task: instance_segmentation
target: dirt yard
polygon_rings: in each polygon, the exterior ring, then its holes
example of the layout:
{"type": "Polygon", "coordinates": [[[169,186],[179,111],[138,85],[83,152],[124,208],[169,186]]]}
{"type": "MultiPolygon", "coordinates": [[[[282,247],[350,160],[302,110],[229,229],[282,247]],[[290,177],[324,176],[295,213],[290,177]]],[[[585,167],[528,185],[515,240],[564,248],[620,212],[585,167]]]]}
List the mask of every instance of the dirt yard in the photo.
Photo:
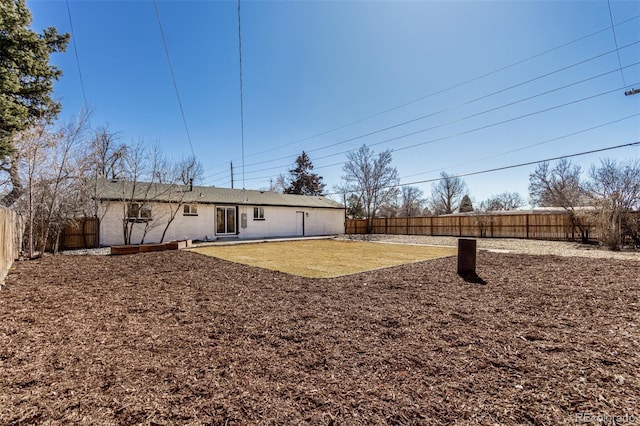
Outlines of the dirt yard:
{"type": "Polygon", "coordinates": [[[523,255],[481,252],[477,270],[488,285],[469,284],[455,275],[455,258],[445,258],[331,279],[302,278],[229,262],[189,252],[161,252],[126,256],[60,256],[16,264],[0,294],[0,424],[270,424],[578,424],[586,416],[622,416],[640,423],[640,261],[523,255]]]}

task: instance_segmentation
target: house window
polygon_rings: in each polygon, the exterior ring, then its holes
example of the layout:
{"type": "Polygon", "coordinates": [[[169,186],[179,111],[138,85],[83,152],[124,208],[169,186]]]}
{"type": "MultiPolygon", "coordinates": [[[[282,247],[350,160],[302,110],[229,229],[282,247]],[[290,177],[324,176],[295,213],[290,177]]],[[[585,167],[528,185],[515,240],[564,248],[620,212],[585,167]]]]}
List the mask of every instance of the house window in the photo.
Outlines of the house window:
{"type": "Polygon", "coordinates": [[[198,214],[197,209],[197,205],[191,204],[186,204],[185,203],[183,212],[184,216],[197,216],[198,214]]]}
{"type": "Polygon", "coordinates": [[[141,203],[130,203],[128,206],[128,210],[127,215],[128,219],[132,221],[148,221],[152,219],[151,208],[150,206],[145,205],[141,203]]]}
{"type": "Polygon", "coordinates": [[[256,220],[265,220],[264,213],[264,208],[262,207],[254,207],[253,212],[253,219],[256,220]]]}

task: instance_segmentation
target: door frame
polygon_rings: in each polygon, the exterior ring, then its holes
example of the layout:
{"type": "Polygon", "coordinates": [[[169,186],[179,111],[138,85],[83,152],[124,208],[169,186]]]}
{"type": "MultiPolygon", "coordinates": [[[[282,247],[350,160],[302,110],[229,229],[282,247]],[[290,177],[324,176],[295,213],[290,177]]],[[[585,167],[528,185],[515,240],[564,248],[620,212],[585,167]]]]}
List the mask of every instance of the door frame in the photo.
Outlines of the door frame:
{"type": "Polygon", "coordinates": [[[304,237],[305,235],[305,212],[303,211],[296,211],[296,236],[300,236],[304,237]],[[298,229],[297,224],[298,226],[298,217],[301,217],[302,219],[302,235],[298,235],[297,233],[298,229]]]}
{"type": "Polygon", "coordinates": [[[220,205],[215,206],[214,226],[215,236],[223,236],[238,235],[239,232],[238,227],[238,206],[220,205]],[[234,209],[234,228],[233,232],[218,233],[218,209],[224,209],[224,225],[225,231],[228,230],[228,211],[234,209]]]}

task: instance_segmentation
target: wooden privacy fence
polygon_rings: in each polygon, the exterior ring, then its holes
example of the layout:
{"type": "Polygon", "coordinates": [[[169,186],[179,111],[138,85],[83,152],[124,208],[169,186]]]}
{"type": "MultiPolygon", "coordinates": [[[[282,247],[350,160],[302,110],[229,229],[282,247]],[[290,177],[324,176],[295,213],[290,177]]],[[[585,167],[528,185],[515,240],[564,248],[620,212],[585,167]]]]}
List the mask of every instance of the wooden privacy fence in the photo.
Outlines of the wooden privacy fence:
{"type": "MultiPolygon", "coordinates": [[[[371,233],[380,234],[476,237],[503,238],[520,238],[554,240],[572,240],[581,238],[581,233],[571,222],[569,215],[565,213],[524,213],[520,214],[488,214],[412,217],[374,218],[371,233]]],[[[345,234],[367,234],[367,219],[347,219],[345,225],[345,234]]],[[[597,239],[597,228],[593,225],[586,226],[588,239],[597,239]]]]}
{"type": "Polygon", "coordinates": [[[17,213],[4,207],[0,207],[0,226],[1,230],[0,251],[0,283],[3,283],[14,260],[18,258],[20,250],[23,230],[22,224],[20,218],[17,213]]]}

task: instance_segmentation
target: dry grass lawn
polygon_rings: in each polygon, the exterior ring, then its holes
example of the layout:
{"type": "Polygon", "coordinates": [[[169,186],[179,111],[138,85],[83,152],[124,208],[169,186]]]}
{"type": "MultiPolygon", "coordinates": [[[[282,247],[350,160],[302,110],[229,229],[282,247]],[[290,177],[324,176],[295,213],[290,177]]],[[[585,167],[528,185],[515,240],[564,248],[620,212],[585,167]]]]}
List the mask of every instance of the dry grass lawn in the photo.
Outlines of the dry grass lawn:
{"type": "Polygon", "coordinates": [[[331,240],[310,240],[304,241],[275,242],[201,247],[192,250],[202,254],[244,264],[311,278],[328,278],[351,274],[455,255],[458,249],[452,247],[442,247],[331,240]]]}

